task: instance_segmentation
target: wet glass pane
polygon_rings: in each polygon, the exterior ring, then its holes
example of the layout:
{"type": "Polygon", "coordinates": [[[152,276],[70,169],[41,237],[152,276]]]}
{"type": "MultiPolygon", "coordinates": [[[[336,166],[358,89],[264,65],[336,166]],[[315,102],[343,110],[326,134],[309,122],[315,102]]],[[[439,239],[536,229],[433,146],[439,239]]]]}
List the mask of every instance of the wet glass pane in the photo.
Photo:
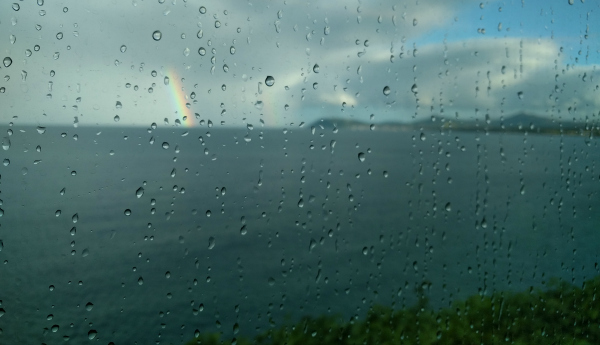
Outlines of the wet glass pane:
{"type": "Polygon", "coordinates": [[[97,342],[103,344],[507,344],[595,344],[600,341],[599,268],[600,180],[598,4],[592,0],[456,1],[225,1],[159,0],[54,2],[14,0],[0,5],[0,343],[51,344],[97,342]]]}

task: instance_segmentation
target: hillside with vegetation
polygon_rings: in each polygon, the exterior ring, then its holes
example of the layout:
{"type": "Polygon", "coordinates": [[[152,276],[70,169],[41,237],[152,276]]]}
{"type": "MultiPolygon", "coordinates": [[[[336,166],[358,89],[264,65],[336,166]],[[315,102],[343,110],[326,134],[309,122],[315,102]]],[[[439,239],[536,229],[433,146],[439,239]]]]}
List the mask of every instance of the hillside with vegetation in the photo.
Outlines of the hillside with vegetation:
{"type": "Polygon", "coordinates": [[[420,297],[418,302],[412,307],[398,310],[387,306],[375,306],[370,309],[365,319],[344,320],[336,316],[304,317],[296,323],[289,322],[279,327],[271,329],[251,339],[240,336],[235,339],[222,340],[220,334],[205,334],[197,333],[197,337],[189,341],[185,345],[206,344],[214,345],[219,344],[309,345],[326,344],[356,345],[371,344],[419,344],[424,345],[497,344],[538,345],[556,344],[589,345],[600,343],[600,276],[586,282],[580,287],[555,279],[546,290],[532,288],[522,292],[496,292],[488,296],[476,295],[462,301],[455,301],[450,309],[432,310],[423,289],[417,292],[420,297]]]}

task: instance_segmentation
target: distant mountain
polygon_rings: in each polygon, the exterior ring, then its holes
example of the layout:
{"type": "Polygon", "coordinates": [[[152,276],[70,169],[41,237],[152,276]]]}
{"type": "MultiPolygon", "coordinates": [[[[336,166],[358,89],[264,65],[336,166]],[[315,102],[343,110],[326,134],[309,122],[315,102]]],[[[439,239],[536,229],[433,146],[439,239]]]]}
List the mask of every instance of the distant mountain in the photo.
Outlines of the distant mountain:
{"type": "Polygon", "coordinates": [[[334,130],[335,129],[346,129],[361,130],[370,128],[370,124],[359,121],[347,119],[333,118],[324,119],[314,122],[311,127],[334,130]]]}
{"type": "Polygon", "coordinates": [[[530,129],[541,128],[558,128],[560,125],[553,120],[534,115],[526,114],[519,114],[506,118],[502,123],[505,127],[512,128],[530,129]]]}
{"type": "Polygon", "coordinates": [[[334,118],[324,119],[314,122],[311,127],[316,128],[329,129],[333,130],[337,129],[358,130],[376,129],[386,131],[442,130],[467,131],[502,132],[524,132],[546,134],[558,134],[573,135],[596,136],[600,134],[600,122],[596,121],[592,123],[569,121],[559,121],[535,115],[520,113],[502,119],[484,120],[470,120],[450,119],[437,116],[435,121],[429,120],[423,120],[410,123],[390,122],[375,124],[371,124],[355,120],[334,118]]]}

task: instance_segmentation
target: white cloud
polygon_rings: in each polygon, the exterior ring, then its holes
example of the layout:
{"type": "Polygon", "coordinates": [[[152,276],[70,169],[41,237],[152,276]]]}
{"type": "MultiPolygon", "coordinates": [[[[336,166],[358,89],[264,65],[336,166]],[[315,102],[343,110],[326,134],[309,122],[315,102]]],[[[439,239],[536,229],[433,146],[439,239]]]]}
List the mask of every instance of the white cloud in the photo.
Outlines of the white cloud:
{"type": "Polygon", "coordinates": [[[410,2],[399,4],[395,1],[370,2],[338,1],[317,2],[289,1],[284,6],[260,1],[241,4],[233,0],[207,5],[207,14],[199,13],[200,3],[168,0],[163,4],[150,1],[116,2],[111,4],[89,1],[70,5],[66,14],[60,4],[45,2],[46,16],[39,16],[40,6],[24,3],[19,12],[0,11],[0,27],[18,38],[15,44],[2,43],[0,50],[5,56],[13,56],[13,65],[1,71],[10,76],[0,108],[5,115],[0,119],[5,122],[16,116],[15,123],[68,124],[77,116],[81,125],[112,124],[115,114],[121,116],[118,124],[147,126],[180,117],[185,102],[192,106],[188,115],[199,114],[202,119],[234,125],[262,120],[268,125],[281,125],[343,114],[362,119],[375,112],[380,120],[410,120],[414,114],[425,116],[441,113],[473,115],[476,109],[497,116],[523,110],[539,113],[555,113],[575,106],[581,111],[574,116],[585,116],[585,110],[598,106],[595,66],[567,67],[557,45],[550,39],[479,38],[455,42],[422,45],[420,39],[433,31],[448,28],[460,11],[479,2],[449,1],[410,2]],[[268,74],[276,78],[273,87],[266,87],[263,82],[268,74]],[[151,38],[153,30],[161,30],[163,37],[158,43],[151,38]],[[386,85],[392,93],[386,97],[382,91],[386,85]],[[21,70],[28,72],[26,82],[21,79],[21,70]],[[203,57],[197,52],[201,46],[207,51],[203,57]],[[166,75],[172,80],[168,86],[162,81],[166,75]],[[414,83],[419,88],[416,95],[410,90],[414,83]],[[319,74],[312,71],[314,64],[320,65],[319,74]],[[56,39],[56,32],[63,32],[64,39],[56,39]],[[114,106],[118,100],[124,105],[120,110],[114,106]],[[258,101],[264,102],[261,110],[254,106],[258,101]],[[119,52],[121,45],[127,45],[126,53],[119,52]],[[33,51],[30,57],[25,56],[27,48],[33,51]],[[182,91],[179,96],[174,96],[173,89],[182,91]],[[61,55],[56,61],[53,56],[56,51],[61,55]]]}

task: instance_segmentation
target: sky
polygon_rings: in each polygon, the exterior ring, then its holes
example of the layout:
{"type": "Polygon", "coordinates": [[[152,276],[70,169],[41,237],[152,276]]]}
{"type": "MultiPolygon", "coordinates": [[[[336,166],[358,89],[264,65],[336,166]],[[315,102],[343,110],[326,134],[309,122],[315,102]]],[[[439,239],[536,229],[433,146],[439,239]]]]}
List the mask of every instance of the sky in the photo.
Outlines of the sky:
{"type": "Polygon", "coordinates": [[[600,113],[599,78],[600,3],[590,0],[522,0],[492,1],[447,0],[317,1],[254,1],[224,0],[217,2],[187,0],[79,1],[36,1],[1,2],[0,8],[0,125],[151,126],[207,127],[212,126],[294,127],[328,118],[341,118],[367,122],[408,122],[433,118],[496,119],[524,112],[563,121],[597,121],[600,113]]]}

